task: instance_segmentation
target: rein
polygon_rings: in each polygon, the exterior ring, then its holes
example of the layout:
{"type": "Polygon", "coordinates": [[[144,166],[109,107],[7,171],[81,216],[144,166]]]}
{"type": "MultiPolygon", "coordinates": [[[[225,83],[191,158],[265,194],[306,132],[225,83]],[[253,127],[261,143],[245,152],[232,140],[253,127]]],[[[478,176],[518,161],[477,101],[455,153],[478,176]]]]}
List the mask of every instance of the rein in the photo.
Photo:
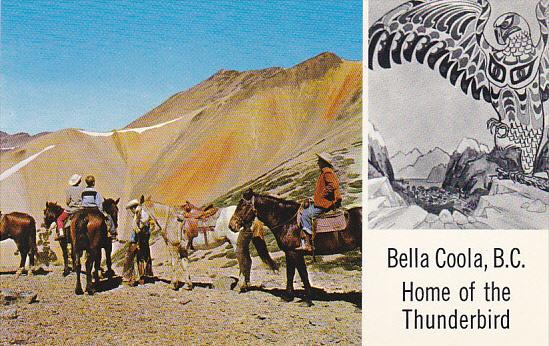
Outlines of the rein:
{"type": "MultiPolygon", "coordinates": [[[[276,226],[270,227],[271,230],[276,229],[280,227],[284,226],[290,223],[293,219],[297,217],[300,208],[298,208],[298,209],[294,215],[290,217],[291,218],[286,221],[278,224],[276,226]]],[[[252,208],[253,211],[257,218],[257,211],[255,207],[255,195],[253,195],[251,200],[252,208]]]]}

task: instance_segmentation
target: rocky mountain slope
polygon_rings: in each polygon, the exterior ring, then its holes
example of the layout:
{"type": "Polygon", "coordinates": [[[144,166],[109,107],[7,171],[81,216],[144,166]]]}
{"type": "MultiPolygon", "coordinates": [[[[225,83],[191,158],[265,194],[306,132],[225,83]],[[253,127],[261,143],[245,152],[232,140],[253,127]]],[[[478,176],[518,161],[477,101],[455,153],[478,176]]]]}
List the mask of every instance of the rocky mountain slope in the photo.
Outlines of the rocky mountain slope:
{"type": "MultiPolygon", "coordinates": [[[[271,68],[263,70],[242,72],[222,70],[193,88],[173,96],[165,102],[120,130],[100,133],[76,129],[65,129],[38,137],[16,149],[0,154],[0,203],[3,212],[18,211],[28,212],[41,222],[45,201],[63,202],[68,177],[74,173],[96,175],[97,187],[105,197],[121,197],[122,204],[141,194],[150,195],[154,201],[169,205],[179,205],[187,199],[198,205],[210,203],[238,187],[252,182],[269,173],[283,174],[285,170],[307,172],[314,161],[314,152],[348,150],[342,156],[348,167],[354,165],[350,172],[349,184],[354,183],[352,195],[360,202],[357,182],[360,178],[360,151],[355,148],[361,145],[362,73],[361,62],[346,61],[331,53],[324,53],[289,68],[271,68]]],[[[126,233],[127,214],[122,209],[120,218],[122,238],[126,233]]],[[[301,177],[301,185],[309,189],[315,178],[310,175],[301,177]]],[[[288,197],[293,197],[290,186],[286,186],[288,197]]]]}
{"type": "Polygon", "coordinates": [[[394,172],[388,153],[386,145],[381,135],[371,123],[367,122],[366,124],[368,136],[368,178],[387,177],[389,181],[394,181],[394,172]]]}
{"type": "Polygon", "coordinates": [[[23,132],[13,134],[9,134],[0,130],[0,152],[3,152],[15,149],[34,139],[44,135],[49,132],[43,132],[33,135],[23,132]]]}
{"type": "Polygon", "coordinates": [[[441,164],[432,169],[429,178],[432,182],[444,180],[443,189],[436,188],[427,195],[426,188],[415,189],[400,181],[391,182],[384,175],[368,179],[368,223],[370,228],[379,229],[545,229],[549,223],[549,192],[505,179],[498,179],[497,168],[518,169],[518,154],[513,149],[503,150],[494,149],[490,150],[487,146],[480,144],[475,140],[465,138],[452,154],[447,169],[441,164]],[[420,195],[426,194],[427,198],[439,198],[454,202],[453,206],[430,212],[420,206],[417,200],[411,200],[406,193],[420,195]],[[467,201],[467,205],[470,209],[462,208],[467,201]],[[456,190],[460,193],[449,193],[456,190]]]}
{"type": "Polygon", "coordinates": [[[427,178],[427,182],[430,183],[441,183],[444,181],[446,170],[447,172],[447,165],[442,163],[432,168],[427,178]]]}
{"type": "Polygon", "coordinates": [[[460,143],[457,148],[452,154],[448,166],[442,187],[451,190],[460,190],[467,194],[477,191],[486,191],[490,189],[490,184],[494,176],[497,176],[497,168],[504,168],[513,171],[517,171],[520,164],[518,150],[511,148],[503,150],[495,148],[490,151],[487,146],[480,144],[474,139],[465,138],[460,143]]]}

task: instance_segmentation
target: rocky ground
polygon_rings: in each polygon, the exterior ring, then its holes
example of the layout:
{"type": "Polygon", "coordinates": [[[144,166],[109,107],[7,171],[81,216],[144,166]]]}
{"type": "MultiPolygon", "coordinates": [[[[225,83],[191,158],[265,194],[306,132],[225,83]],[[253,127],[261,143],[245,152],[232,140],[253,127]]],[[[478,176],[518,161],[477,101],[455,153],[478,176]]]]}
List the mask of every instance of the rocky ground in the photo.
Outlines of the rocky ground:
{"type": "MultiPolygon", "coordinates": [[[[195,288],[191,291],[174,291],[168,283],[170,268],[167,263],[159,260],[155,264],[156,281],[137,287],[129,287],[115,280],[113,285],[103,284],[105,290],[92,296],[74,296],[75,276],[62,277],[60,266],[44,267],[45,271],[31,276],[23,275],[16,279],[12,268],[0,267],[0,300],[4,305],[0,307],[0,344],[87,344],[91,345],[143,343],[156,344],[262,344],[361,344],[361,272],[354,266],[333,266],[341,259],[350,257],[325,256],[320,263],[309,266],[311,281],[315,289],[314,307],[306,308],[297,300],[291,303],[282,302],[279,298],[285,285],[285,267],[277,274],[270,272],[255,256],[252,272],[253,291],[240,293],[229,288],[238,275],[238,267],[226,258],[211,256],[212,252],[198,251],[193,256],[197,261],[192,262],[191,274],[195,288]],[[11,300],[5,296],[22,293],[20,299],[11,300]]],[[[282,252],[272,254],[281,262],[282,252]]],[[[296,277],[296,288],[301,289],[301,281],[296,277]]],[[[116,273],[122,272],[118,266],[116,273]]]]}

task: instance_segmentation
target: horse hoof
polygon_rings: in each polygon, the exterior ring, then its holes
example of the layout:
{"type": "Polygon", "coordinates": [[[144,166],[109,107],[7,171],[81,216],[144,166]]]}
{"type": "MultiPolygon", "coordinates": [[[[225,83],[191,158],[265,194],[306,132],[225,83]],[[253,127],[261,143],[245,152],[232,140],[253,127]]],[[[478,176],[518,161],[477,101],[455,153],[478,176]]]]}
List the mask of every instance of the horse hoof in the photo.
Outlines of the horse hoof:
{"type": "Polygon", "coordinates": [[[63,271],[62,276],[65,277],[71,274],[69,273],[72,272],[68,269],[67,269],[63,271]]]}
{"type": "Polygon", "coordinates": [[[281,300],[285,302],[291,302],[295,299],[294,298],[293,296],[285,296],[281,297],[281,300]]]}
{"type": "Polygon", "coordinates": [[[95,291],[95,289],[87,289],[86,291],[89,296],[94,295],[95,291]]]}
{"type": "Polygon", "coordinates": [[[75,294],[78,295],[83,295],[84,293],[82,289],[80,288],[76,288],[75,290],[75,294]]]}
{"type": "Polygon", "coordinates": [[[301,304],[302,307],[310,307],[314,305],[312,302],[313,301],[303,301],[301,304]]]}
{"type": "Polygon", "coordinates": [[[18,269],[15,274],[15,279],[19,278],[23,272],[23,269],[18,269]]]}

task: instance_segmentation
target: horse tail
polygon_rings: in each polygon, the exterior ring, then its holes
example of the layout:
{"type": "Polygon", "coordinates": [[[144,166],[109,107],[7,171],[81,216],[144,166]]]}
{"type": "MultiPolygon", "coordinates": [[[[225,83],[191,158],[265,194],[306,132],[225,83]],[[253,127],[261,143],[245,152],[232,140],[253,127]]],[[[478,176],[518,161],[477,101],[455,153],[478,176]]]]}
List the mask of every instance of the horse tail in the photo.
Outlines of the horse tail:
{"type": "Polygon", "coordinates": [[[34,260],[37,256],[38,252],[36,240],[36,224],[35,219],[31,216],[30,221],[28,227],[29,252],[29,256],[34,260]]]}
{"type": "Polygon", "coordinates": [[[276,271],[279,269],[279,265],[272,259],[268,250],[266,243],[264,239],[260,237],[254,237],[253,236],[252,241],[258,253],[258,254],[263,262],[268,265],[271,270],[276,271]]]}
{"type": "Polygon", "coordinates": [[[78,248],[83,249],[87,248],[89,244],[89,239],[87,235],[87,227],[89,220],[89,218],[87,214],[83,215],[80,215],[76,221],[75,230],[75,238],[76,244],[75,244],[78,248]]]}
{"type": "Polygon", "coordinates": [[[362,207],[356,207],[349,210],[349,217],[348,221],[349,225],[352,225],[350,231],[354,237],[356,241],[358,247],[362,249],[362,207]]]}

